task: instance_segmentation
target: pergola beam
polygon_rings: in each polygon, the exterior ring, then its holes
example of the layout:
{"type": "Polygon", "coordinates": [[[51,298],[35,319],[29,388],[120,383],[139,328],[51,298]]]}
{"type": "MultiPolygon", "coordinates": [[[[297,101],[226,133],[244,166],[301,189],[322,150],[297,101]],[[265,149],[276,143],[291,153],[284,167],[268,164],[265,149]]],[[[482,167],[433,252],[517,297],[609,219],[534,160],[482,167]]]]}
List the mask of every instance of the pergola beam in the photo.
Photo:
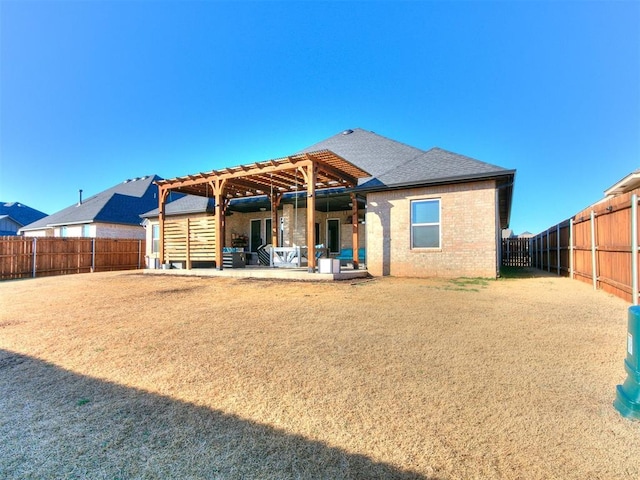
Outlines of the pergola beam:
{"type": "Polygon", "coordinates": [[[359,178],[368,177],[368,173],[328,150],[292,155],[292,156],[201,173],[156,182],[160,192],[159,206],[160,212],[160,256],[164,262],[164,204],[170,191],[206,197],[215,197],[215,252],[216,268],[222,269],[222,253],[224,245],[224,215],[229,199],[267,195],[272,205],[272,243],[277,246],[278,219],[276,211],[284,193],[307,190],[307,239],[309,272],[316,268],[315,247],[315,200],[317,188],[346,187],[355,187],[359,178]]]}

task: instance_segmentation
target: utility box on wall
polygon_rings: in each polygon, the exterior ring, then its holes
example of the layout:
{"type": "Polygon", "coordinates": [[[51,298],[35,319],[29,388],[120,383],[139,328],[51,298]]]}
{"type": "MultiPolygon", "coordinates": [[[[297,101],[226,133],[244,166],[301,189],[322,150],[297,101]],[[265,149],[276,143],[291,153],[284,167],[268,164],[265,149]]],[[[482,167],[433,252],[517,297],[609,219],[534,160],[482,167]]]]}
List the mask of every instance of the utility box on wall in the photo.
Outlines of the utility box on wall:
{"type": "Polygon", "coordinates": [[[640,306],[629,307],[628,320],[627,343],[627,354],[624,364],[628,376],[623,385],[617,385],[617,395],[614,402],[614,406],[622,416],[633,419],[640,419],[640,306]]]}

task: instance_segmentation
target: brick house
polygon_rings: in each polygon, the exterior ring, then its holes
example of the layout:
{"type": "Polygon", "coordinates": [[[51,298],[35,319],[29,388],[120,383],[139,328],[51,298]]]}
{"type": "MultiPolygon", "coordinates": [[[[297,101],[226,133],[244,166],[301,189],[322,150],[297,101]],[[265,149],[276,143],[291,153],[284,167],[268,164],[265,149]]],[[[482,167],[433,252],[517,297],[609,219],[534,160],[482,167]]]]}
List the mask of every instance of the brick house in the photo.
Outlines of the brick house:
{"type": "Polygon", "coordinates": [[[26,225],[19,230],[19,234],[32,237],[77,237],[100,238],[122,238],[145,239],[145,231],[141,224],[140,215],[157,205],[158,199],[158,188],[155,182],[161,179],[155,174],[126,180],[121,183],[90,197],[83,199],[81,190],[78,203],[26,225]]]}
{"type": "MultiPolygon", "coordinates": [[[[285,158],[159,181],[160,195],[159,208],[146,217],[149,225],[158,224],[158,256],[165,262],[184,259],[184,245],[177,249],[163,248],[184,242],[186,218],[205,215],[205,210],[189,213],[174,211],[164,204],[169,194],[178,193],[213,198],[214,210],[207,213],[209,220],[214,219],[211,228],[222,242],[212,239],[199,243],[200,257],[222,267],[222,249],[241,243],[249,254],[265,243],[284,249],[300,246],[308,251],[309,272],[314,271],[316,250],[322,249],[325,256],[345,259],[345,252],[353,257],[353,266],[364,264],[371,275],[459,277],[463,276],[496,277],[499,271],[501,230],[509,225],[515,171],[496,166],[438,148],[422,150],[362,129],[344,131],[285,158]]],[[[185,233],[192,241],[199,236],[185,233]]]]}

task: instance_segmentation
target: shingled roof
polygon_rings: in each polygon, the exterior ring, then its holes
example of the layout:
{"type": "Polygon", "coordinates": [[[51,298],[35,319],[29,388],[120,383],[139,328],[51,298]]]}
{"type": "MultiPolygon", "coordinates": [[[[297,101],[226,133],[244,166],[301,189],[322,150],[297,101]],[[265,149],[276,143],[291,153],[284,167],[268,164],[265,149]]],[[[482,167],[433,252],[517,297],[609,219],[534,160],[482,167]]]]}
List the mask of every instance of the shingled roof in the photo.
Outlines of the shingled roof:
{"type": "MultiPolygon", "coordinates": [[[[215,200],[212,198],[203,197],[194,195],[187,195],[177,194],[177,198],[170,198],[176,195],[172,191],[165,206],[165,214],[170,216],[173,215],[177,215],[208,212],[213,214],[215,207],[215,200]]],[[[159,208],[156,208],[140,215],[141,218],[151,218],[159,216],[159,208]]]]}
{"type": "Polygon", "coordinates": [[[58,226],[98,222],[136,225],[140,225],[140,215],[156,206],[158,202],[157,194],[159,189],[154,182],[162,178],[156,175],[151,175],[127,180],[106,190],[53,214],[27,225],[19,230],[24,231],[38,230],[58,226]]]}
{"type": "Polygon", "coordinates": [[[370,173],[372,177],[361,179],[357,190],[379,188],[383,189],[411,185],[420,185],[455,181],[473,180],[484,177],[491,177],[514,174],[514,170],[510,170],[436,147],[425,151],[365,130],[358,128],[346,130],[329,138],[304,149],[300,153],[309,152],[318,149],[328,149],[370,173]]]}
{"type": "Polygon", "coordinates": [[[436,147],[425,151],[365,130],[358,128],[346,130],[305,149],[298,153],[310,152],[319,149],[328,149],[371,174],[371,177],[360,179],[358,185],[354,190],[362,192],[436,185],[474,181],[485,179],[495,179],[500,193],[499,197],[501,224],[505,227],[509,222],[512,192],[515,170],[510,170],[436,147]]]}
{"type": "Polygon", "coordinates": [[[7,216],[17,223],[22,226],[27,225],[40,219],[48,215],[45,213],[18,202],[0,202],[0,216],[7,216]]]}

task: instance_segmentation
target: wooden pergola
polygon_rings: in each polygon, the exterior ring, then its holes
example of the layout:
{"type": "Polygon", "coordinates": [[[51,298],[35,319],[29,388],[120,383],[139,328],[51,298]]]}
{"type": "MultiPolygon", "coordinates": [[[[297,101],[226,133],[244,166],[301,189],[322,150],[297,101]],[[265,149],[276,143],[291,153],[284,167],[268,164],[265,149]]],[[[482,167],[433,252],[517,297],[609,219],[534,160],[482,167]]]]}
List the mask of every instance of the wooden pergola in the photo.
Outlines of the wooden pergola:
{"type": "MultiPolygon", "coordinates": [[[[159,188],[160,258],[164,263],[164,236],[165,204],[170,192],[174,192],[215,198],[215,260],[217,269],[222,269],[225,224],[224,217],[230,200],[240,198],[266,195],[271,203],[272,246],[278,246],[277,228],[278,224],[277,210],[283,195],[289,192],[297,192],[301,183],[306,188],[307,202],[307,229],[308,271],[313,272],[316,266],[315,243],[315,201],[317,189],[342,187],[351,188],[356,187],[359,178],[369,177],[370,174],[327,149],[275,159],[185,176],[156,182],[159,188]]],[[[354,268],[358,268],[358,202],[352,192],[352,213],[354,268]]]]}

